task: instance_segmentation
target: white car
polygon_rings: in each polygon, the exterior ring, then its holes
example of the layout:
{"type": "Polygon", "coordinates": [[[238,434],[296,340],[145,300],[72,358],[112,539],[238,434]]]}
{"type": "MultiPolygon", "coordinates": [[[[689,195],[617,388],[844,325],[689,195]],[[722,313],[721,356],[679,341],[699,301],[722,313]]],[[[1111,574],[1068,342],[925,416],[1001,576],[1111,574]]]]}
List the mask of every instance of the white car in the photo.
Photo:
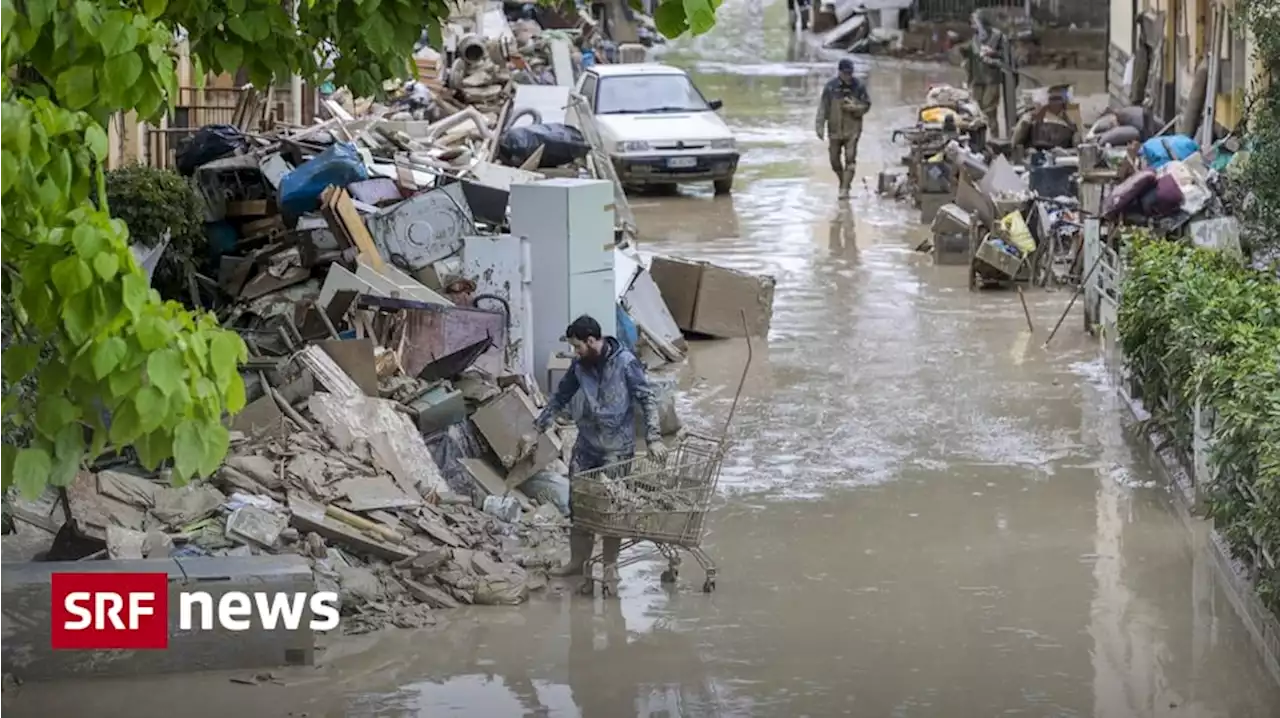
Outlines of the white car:
{"type": "Polygon", "coordinates": [[[739,157],[734,134],[716,112],[723,104],[718,100],[707,101],[684,70],[657,63],[597,65],[587,68],[580,77],[577,89],[586,99],[599,128],[605,151],[611,159],[624,185],[634,186],[674,185],[678,183],[712,181],[717,195],[731,192],[739,157]]]}

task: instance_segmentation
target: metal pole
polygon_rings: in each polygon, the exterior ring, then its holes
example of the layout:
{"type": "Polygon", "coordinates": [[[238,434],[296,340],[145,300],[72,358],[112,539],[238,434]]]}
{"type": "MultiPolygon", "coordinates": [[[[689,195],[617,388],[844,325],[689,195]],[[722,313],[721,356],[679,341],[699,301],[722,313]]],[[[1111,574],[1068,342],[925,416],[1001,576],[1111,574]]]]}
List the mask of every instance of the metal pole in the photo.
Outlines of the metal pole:
{"type": "Polygon", "coordinates": [[[1082,281],[1076,288],[1066,308],[1054,327],[1043,346],[1046,350],[1050,343],[1063,323],[1094,272],[1100,264],[1104,254],[1100,253],[1091,266],[1082,281]]]}

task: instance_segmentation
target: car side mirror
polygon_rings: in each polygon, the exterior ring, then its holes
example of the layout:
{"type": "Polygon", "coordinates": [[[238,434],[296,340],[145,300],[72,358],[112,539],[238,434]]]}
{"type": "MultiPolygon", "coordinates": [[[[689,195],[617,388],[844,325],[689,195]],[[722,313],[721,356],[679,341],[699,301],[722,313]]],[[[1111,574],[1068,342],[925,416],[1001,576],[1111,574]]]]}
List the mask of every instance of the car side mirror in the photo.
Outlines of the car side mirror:
{"type": "Polygon", "coordinates": [[[723,106],[723,100],[716,99],[708,102],[708,105],[712,111],[719,111],[723,106]]]}

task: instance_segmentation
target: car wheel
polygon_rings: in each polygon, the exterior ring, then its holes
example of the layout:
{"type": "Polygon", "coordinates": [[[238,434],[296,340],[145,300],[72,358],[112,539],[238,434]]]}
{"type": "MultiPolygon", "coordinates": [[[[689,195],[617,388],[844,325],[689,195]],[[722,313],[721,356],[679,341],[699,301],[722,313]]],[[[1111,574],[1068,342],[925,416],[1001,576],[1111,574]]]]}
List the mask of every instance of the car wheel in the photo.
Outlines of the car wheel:
{"type": "Polygon", "coordinates": [[[733,176],[723,179],[713,181],[714,191],[717,196],[731,194],[733,182],[733,176]]]}

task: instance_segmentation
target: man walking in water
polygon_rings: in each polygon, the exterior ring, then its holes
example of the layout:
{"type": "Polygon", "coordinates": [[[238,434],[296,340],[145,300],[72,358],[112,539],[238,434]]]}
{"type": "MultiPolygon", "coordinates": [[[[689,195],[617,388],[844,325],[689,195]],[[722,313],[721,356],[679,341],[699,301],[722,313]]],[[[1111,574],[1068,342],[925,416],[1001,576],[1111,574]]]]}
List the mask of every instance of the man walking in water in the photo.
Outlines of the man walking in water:
{"type": "Polygon", "coordinates": [[[851,59],[845,58],[838,62],[838,75],[826,84],[821,95],[816,118],[815,128],[818,139],[827,139],[831,166],[839,179],[841,200],[848,199],[856,167],[857,147],[862,130],[862,119],[872,105],[865,84],[854,76],[854,65],[851,59]]]}
{"type": "MultiPolygon", "coordinates": [[[[571,456],[570,483],[577,473],[632,459],[635,453],[636,432],[634,407],[637,403],[644,414],[648,455],[656,461],[662,461],[667,453],[661,437],[657,403],[640,361],[613,337],[603,337],[601,325],[592,317],[583,314],[567,327],[565,336],[577,355],[535,423],[539,430],[545,430],[560,411],[572,406],[579,433],[571,456]]],[[[570,561],[552,573],[557,576],[581,575],[593,548],[595,535],[575,527],[570,532],[570,561]]],[[[620,538],[606,536],[603,540],[604,587],[615,595],[620,538]]]]}

